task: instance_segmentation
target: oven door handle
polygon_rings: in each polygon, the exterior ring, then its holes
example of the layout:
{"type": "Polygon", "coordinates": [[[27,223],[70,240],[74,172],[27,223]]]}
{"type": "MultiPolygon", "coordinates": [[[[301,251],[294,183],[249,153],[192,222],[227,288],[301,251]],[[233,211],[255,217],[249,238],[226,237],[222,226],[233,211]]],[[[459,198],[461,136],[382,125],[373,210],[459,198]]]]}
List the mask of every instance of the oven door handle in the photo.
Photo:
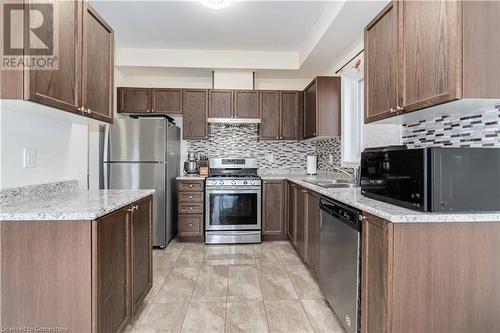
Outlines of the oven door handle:
{"type": "Polygon", "coordinates": [[[257,194],[261,193],[261,189],[219,189],[208,189],[207,187],[206,192],[208,194],[242,194],[242,193],[246,194],[250,194],[254,193],[257,194]]]}

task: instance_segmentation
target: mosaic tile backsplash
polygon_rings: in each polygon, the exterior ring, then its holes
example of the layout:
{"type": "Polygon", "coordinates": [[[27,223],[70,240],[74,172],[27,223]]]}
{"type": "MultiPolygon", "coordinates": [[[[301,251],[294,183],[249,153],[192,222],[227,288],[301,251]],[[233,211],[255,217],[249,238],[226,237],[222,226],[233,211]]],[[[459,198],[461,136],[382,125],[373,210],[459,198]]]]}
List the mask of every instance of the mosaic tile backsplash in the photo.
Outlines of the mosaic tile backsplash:
{"type": "Polygon", "coordinates": [[[500,147],[500,105],[499,107],[490,110],[473,113],[469,115],[447,115],[435,118],[431,120],[422,120],[416,123],[404,124],[402,129],[402,142],[410,148],[416,148],[433,146],[466,147],[500,147]]]}
{"type": "Polygon", "coordinates": [[[341,162],[341,140],[340,136],[335,138],[327,139],[316,142],[317,165],[317,169],[321,171],[328,171],[326,172],[334,171],[333,166],[340,166],[341,162]],[[333,163],[330,163],[330,155],[332,155],[332,159],[333,163]]]}
{"type": "MultiPolygon", "coordinates": [[[[248,124],[241,126],[218,124],[209,124],[209,131],[208,140],[187,140],[187,152],[194,152],[211,157],[223,157],[232,156],[257,158],[259,168],[264,169],[306,169],[306,156],[316,154],[318,142],[277,141],[259,140],[259,128],[257,124],[248,124]],[[272,161],[268,160],[271,154],[273,157],[272,161]]],[[[338,140],[339,144],[338,149],[331,153],[340,160],[340,140],[338,140]]],[[[318,158],[318,170],[322,164],[320,157],[318,158]]]]}

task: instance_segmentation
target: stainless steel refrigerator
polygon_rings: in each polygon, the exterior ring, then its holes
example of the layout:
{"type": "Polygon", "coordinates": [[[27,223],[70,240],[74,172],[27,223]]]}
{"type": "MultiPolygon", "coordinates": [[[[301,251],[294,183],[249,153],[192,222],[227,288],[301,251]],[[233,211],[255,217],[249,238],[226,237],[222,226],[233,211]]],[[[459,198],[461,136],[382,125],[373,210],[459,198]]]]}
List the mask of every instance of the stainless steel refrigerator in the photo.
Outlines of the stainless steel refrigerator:
{"type": "Polygon", "coordinates": [[[103,150],[102,187],[106,189],[155,189],[153,219],[153,247],[165,247],[175,234],[175,207],[176,197],[175,184],[180,168],[180,130],[168,116],[160,117],[144,117],[121,119],[115,119],[114,124],[107,126],[104,133],[103,150]]]}

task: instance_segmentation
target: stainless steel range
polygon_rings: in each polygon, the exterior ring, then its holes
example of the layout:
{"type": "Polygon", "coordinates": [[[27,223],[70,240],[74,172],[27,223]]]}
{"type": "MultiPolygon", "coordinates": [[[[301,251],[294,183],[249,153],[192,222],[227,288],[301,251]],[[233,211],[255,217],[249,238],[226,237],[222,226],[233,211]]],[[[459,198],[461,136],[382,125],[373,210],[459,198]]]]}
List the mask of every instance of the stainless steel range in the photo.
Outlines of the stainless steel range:
{"type": "Polygon", "coordinates": [[[209,176],[206,180],[206,201],[205,242],[209,244],[261,243],[261,180],[257,173],[257,159],[229,158],[216,158],[210,160],[209,176]]]}

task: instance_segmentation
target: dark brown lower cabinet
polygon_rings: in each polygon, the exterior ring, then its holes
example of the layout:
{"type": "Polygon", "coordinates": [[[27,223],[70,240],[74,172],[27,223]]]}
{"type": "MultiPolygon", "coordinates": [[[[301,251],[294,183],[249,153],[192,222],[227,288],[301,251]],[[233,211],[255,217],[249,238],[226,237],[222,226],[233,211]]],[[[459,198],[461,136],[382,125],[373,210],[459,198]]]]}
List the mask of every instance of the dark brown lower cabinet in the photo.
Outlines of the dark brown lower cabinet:
{"type": "Polygon", "coordinates": [[[296,184],[287,181],[287,192],[288,190],[287,197],[288,195],[287,202],[287,234],[289,239],[291,243],[295,246],[296,229],[297,217],[297,200],[298,194],[297,196],[298,189],[296,184]]]}
{"type": "Polygon", "coordinates": [[[264,240],[286,240],[287,238],[285,218],[286,214],[285,189],[285,180],[264,180],[262,190],[262,235],[264,240]]]}
{"type": "Polygon", "coordinates": [[[178,240],[181,242],[204,242],[204,207],[205,203],[204,180],[179,180],[177,183],[178,194],[177,220],[178,240]]]}
{"type": "Polygon", "coordinates": [[[368,332],[496,332],[500,332],[500,317],[497,312],[500,307],[500,263],[497,256],[500,251],[500,223],[473,222],[465,223],[456,222],[450,223],[392,223],[364,213],[362,240],[362,267],[361,332],[368,332]]]}
{"type": "Polygon", "coordinates": [[[132,301],[133,311],[132,315],[136,314],[144,299],[152,286],[152,257],[151,252],[152,246],[152,200],[146,198],[138,202],[132,206],[133,211],[131,225],[131,239],[132,253],[131,257],[132,287],[132,301]]]}
{"type": "Polygon", "coordinates": [[[306,234],[305,230],[307,221],[305,215],[307,211],[307,199],[306,201],[307,190],[303,188],[299,187],[297,193],[296,223],[295,238],[294,246],[300,257],[304,259],[306,256],[306,252],[307,248],[306,243],[306,234]]]}
{"type": "Polygon", "coordinates": [[[129,253],[129,242],[130,215],[127,208],[119,210],[104,217],[93,223],[93,229],[95,230],[96,250],[94,254],[96,265],[95,269],[96,273],[95,279],[96,285],[96,332],[119,332],[124,328],[130,315],[130,305],[128,287],[130,282],[128,272],[130,268],[129,253]]]}
{"type": "Polygon", "coordinates": [[[151,245],[152,205],[152,196],[150,196],[93,221],[0,221],[1,271],[2,282],[0,288],[2,303],[10,305],[0,307],[0,327],[57,327],[70,332],[118,332],[124,329],[151,288],[152,278],[152,249],[151,245]]]}
{"type": "Polygon", "coordinates": [[[307,226],[307,239],[306,244],[307,248],[306,255],[306,261],[314,275],[319,279],[319,258],[320,226],[320,209],[319,205],[320,199],[320,195],[313,191],[309,191],[306,193],[307,207],[307,213],[306,217],[307,221],[306,228],[307,226]]]}

